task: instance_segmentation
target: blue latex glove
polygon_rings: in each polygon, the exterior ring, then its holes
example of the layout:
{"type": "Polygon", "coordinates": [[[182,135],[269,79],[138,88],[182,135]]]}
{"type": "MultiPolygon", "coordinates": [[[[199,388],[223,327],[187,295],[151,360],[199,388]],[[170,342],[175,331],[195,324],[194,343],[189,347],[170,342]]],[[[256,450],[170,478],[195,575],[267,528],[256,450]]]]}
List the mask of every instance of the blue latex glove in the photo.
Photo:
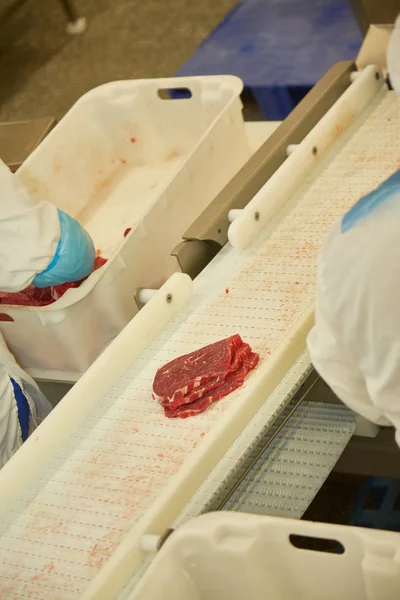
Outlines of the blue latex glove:
{"type": "Polygon", "coordinates": [[[400,192],[400,169],[386,180],[378,187],[360,199],[347,213],[342,220],[342,233],[345,233],[371,214],[378,208],[385,203],[396,197],[400,192]]]}
{"type": "Polygon", "coordinates": [[[32,282],[34,286],[41,288],[43,287],[59,285],[68,282],[78,281],[89,275],[92,272],[96,254],[95,248],[92,240],[88,233],[79,223],[79,222],[62,211],[58,210],[61,232],[56,252],[52,260],[46,269],[40,273],[36,275],[32,282]]]}

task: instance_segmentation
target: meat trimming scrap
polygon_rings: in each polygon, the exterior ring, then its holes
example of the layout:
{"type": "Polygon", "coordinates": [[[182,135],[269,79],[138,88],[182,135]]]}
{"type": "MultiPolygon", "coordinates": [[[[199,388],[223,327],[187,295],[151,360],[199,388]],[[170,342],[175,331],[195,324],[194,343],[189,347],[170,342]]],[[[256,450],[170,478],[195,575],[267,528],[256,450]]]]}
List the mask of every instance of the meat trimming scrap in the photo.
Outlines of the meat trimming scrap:
{"type": "Polygon", "coordinates": [[[259,356],[241,338],[238,333],[228,338],[224,339],[172,360],[157,371],[153,384],[153,395],[159,402],[164,409],[165,415],[170,418],[178,417],[185,418],[202,412],[212,403],[227,395],[242,385],[247,374],[258,365],[259,356]]]}

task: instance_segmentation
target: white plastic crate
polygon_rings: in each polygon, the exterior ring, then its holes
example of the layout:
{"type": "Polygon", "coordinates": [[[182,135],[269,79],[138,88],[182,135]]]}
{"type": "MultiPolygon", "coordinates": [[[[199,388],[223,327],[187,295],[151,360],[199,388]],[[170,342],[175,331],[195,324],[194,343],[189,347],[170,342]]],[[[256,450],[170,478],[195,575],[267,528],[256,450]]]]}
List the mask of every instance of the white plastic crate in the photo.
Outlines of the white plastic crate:
{"type": "Polygon", "coordinates": [[[286,519],[222,512],[197,517],[181,527],[171,535],[132,594],[129,600],[163,600],[167,598],[180,600],[266,600],[398,600],[400,585],[400,535],[396,533],[286,519]]]}
{"type": "Polygon", "coordinates": [[[115,82],[98,87],[83,96],[21,167],[17,173],[34,196],[52,202],[79,220],[89,231],[102,255],[110,260],[77,289],[69,290],[58,302],[46,307],[2,307],[1,311],[12,317],[14,322],[0,322],[0,328],[9,346],[21,364],[35,375],[72,379],[85,370],[134,315],[137,310],[133,295],[136,287],[159,287],[179,266],[170,253],[188,227],[250,156],[241,110],[242,80],[229,76],[198,77],[115,82]],[[190,97],[163,99],[164,91],[184,87],[190,97]],[[128,227],[133,229],[125,239],[124,232],[128,227]],[[40,338],[40,353],[36,346],[40,338]]]}

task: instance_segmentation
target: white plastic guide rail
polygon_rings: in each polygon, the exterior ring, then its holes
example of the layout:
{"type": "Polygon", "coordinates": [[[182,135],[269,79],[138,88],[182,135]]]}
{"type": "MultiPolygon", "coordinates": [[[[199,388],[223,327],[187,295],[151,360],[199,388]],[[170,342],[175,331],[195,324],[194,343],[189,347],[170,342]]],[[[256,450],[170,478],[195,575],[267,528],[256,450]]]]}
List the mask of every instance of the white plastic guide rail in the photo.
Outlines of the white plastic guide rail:
{"type": "Polygon", "coordinates": [[[331,149],[335,142],[350,125],[370,104],[384,87],[382,73],[373,66],[368,66],[354,81],[350,87],[305,138],[301,144],[296,146],[295,152],[293,146],[289,147],[288,158],[243,210],[240,216],[234,220],[229,229],[229,240],[234,247],[245,248],[255,238],[271,219],[277,211],[297,190],[300,185],[304,183],[305,178],[331,149]]]}
{"type": "MultiPolygon", "coordinates": [[[[260,208],[263,230],[250,232],[245,251],[227,245],[193,283],[193,294],[186,279],[172,279],[160,290],[98,360],[0,474],[0,598],[32,598],[38,600],[109,599],[117,595],[145,556],[138,543],[144,534],[160,535],[168,527],[305,349],[305,338],[312,322],[317,253],[328,227],[366,192],[397,170],[400,153],[400,103],[375,77],[374,68],[363,72],[344,95],[363,95],[350,111],[346,102],[332,108],[339,127],[335,138],[330,137],[331,148],[311,158],[315,169],[306,171],[302,179],[296,170],[296,194],[290,195],[285,187],[291,174],[284,165],[302,155],[303,142],[273,178],[276,186],[278,173],[287,193],[274,208],[274,217],[266,220],[260,208]],[[172,358],[237,332],[260,354],[261,362],[242,388],[194,418],[185,420],[167,420],[150,393],[156,368],[172,358]],[[167,304],[165,294],[171,294],[174,302],[167,304]]],[[[241,231],[244,212],[231,225],[241,231]]]]}

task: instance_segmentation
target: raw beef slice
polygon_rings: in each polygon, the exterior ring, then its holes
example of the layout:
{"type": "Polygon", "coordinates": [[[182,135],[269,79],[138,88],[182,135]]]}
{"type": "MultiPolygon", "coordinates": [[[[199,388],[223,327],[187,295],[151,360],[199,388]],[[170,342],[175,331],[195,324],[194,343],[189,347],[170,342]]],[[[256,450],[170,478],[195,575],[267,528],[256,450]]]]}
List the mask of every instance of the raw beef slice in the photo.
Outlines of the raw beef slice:
{"type": "Polygon", "coordinates": [[[167,417],[172,418],[176,417],[185,418],[192,416],[204,411],[211,403],[219,400],[243,385],[244,379],[248,372],[257,366],[259,359],[259,354],[253,353],[246,357],[240,369],[236,372],[230,372],[223,383],[217,388],[205,394],[197,400],[191,403],[182,405],[174,410],[164,406],[164,412],[167,417]]]}
{"type": "Polygon", "coordinates": [[[162,404],[167,403],[172,407],[185,403],[185,397],[196,388],[203,387],[203,394],[208,385],[212,386],[221,382],[225,379],[226,375],[235,359],[234,358],[237,349],[244,345],[239,335],[235,335],[175,359],[163,366],[157,371],[153,385],[153,392],[156,399],[162,404]]]}
{"type": "Polygon", "coordinates": [[[153,385],[154,397],[162,404],[166,416],[185,418],[202,412],[213,402],[218,400],[242,385],[246,374],[257,365],[259,358],[257,354],[252,352],[250,346],[242,341],[238,334],[230,337],[173,360],[158,370],[153,385]]]}

